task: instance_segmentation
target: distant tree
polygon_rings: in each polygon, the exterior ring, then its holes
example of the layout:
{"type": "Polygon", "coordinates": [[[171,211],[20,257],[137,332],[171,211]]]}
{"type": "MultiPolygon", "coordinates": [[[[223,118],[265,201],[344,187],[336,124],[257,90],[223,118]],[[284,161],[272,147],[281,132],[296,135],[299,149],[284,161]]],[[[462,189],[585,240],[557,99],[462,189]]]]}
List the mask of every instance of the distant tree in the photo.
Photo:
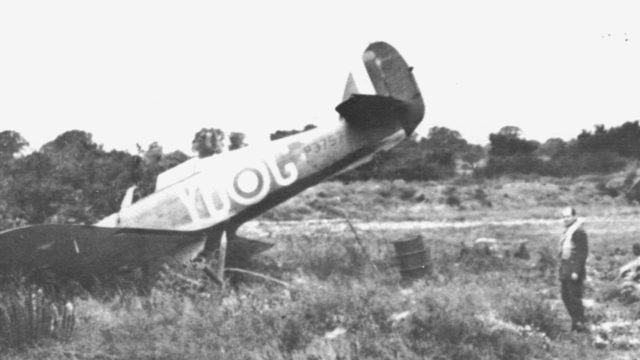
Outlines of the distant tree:
{"type": "Polygon", "coordinates": [[[506,174],[529,174],[541,171],[541,162],[533,153],[540,145],[537,141],[521,139],[521,131],[518,127],[512,126],[505,126],[496,133],[491,133],[489,136],[490,143],[489,154],[487,165],[484,169],[479,169],[479,174],[483,174],[487,176],[498,176],[506,174]]]}
{"type": "Polygon", "coordinates": [[[610,130],[611,134],[610,136],[617,140],[616,152],[620,155],[626,157],[632,157],[640,160],[640,124],[638,120],[633,122],[626,122],[619,127],[615,127],[610,130]]]}
{"type": "Polygon", "coordinates": [[[432,127],[429,131],[428,136],[420,141],[420,145],[425,151],[425,155],[430,162],[434,162],[440,166],[450,167],[453,172],[455,165],[455,160],[464,150],[468,145],[467,141],[463,139],[459,132],[445,127],[432,127]]]}
{"type": "Polygon", "coordinates": [[[137,184],[136,198],[142,198],[154,192],[155,188],[157,175],[162,172],[161,161],[164,155],[162,146],[160,146],[157,142],[153,142],[143,152],[139,154],[142,160],[141,163],[141,177],[137,184]]]}
{"type": "Polygon", "coordinates": [[[311,130],[316,128],[316,126],[312,124],[308,124],[302,129],[304,130],[278,130],[270,135],[270,139],[271,141],[297,134],[301,132],[303,132],[311,130]]]}
{"type": "Polygon", "coordinates": [[[146,151],[141,154],[142,161],[141,168],[141,174],[140,179],[137,183],[136,197],[141,198],[147,196],[155,191],[157,176],[161,173],[187,160],[189,157],[181,151],[176,151],[166,154],[163,153],[163,148],[156,142],[152,142],[146,151]]]}
{"type": "Polygon", "coordinates": [[[109,152],[101,152],[99,156],[95,158],[94,175],[94,179],[87,195],[89,207],[88,212],[91,217],[89,220],[94,221],[119,210],[121,201],[127,189],[141,181],[144,164],[139,156],[132,155],[127,152],[113,150],[109,152]]]}
{"type": "Polygon", "coordinates": [[[518,138],[520,137],[522,132],[520,128],[516,126],[504,126],[499,130],[498,135],[500,135],[509,138],[518,138]]]}
{"type": "Polygon", "coordinates": [[[98,145],[93,142],[91,133],[79,130],[70,130],[72,131],[67,131],[58,136],[52,141],[47,143],[41,147],[41,151],[52,155],[64,153],[65,156],[70,156],[79,157],[88,152],[98,149],[98,145]]]}
{"type": "Polygon", "coordinates": [[[465,162],[473,169],[475,169],[480,161],[485,158],[486,154],[484,147],[480,145],[469,144],[469,145],[465,147],[462,151],[460,155],[460,159],[465,162]]]}
{"type": "Polygon", "coordinates": [[[602,125],[597,125],[593,133],[583,130],[581,134],[577,137],[577,146],[579,150],[592,152],[603,151],[607,151],[612,152],[624,157],[630,157],[640,159],[640,124],[638,120],[633,122],[626,122],[620,126],[607,129],[602,125]]]}
{"type": "Polygon", "coordinates": [[[91,134],[83,131],[73,130],[64,133],[42,146],[40,150],[26,156],[13,158],[0,179],[0,206],[1,212],[0,227],[7,223],[4,219],[23,219],[29,223],[53,222],[92,223],[105,216],[118,210],[122,198],[127,188],[135,184],[141,184],[153,191],[157,174],[187,159],[186,155],[180,152],[176,152],[165,155],[160,145],[156,143],[151,144],[148,149],[137,156],[120,151],[105,152],[100,145],[93,143],[91,134]]]}
{"type": "Polygon", "coordinates": [[[403,179],[408,181],[423,180],[432,180],[445,179],[456,174],[456,159],[462,158],[466,151],[470,160],[477,161],[474,156],[483,156],[484,152],[481,146],[468,144],[457,131],[442,127],[433,127],[426,138],[418,138],[415,134],[388,151],[375,155],[372,161],[339,177],[343,181],[378,179],[403,179]]]}
{"type": "Polygon", "coordinates": [[[58,185],[52,173],[55,168],[51,159],[47,156],[39,152],[35,152],[26,156],[16,160],[13,164],[11,171],[11,176],[5,196],[5,200],[12,212],[14,217],[22,218],[31,223],[40,223],[55,213],[57,209],[55,204],[60,202],[63,198],[66,192],[70,190],[62,187],[58,185]]]}
{"type": "Polygon", "coordinates": [[[461,151],[468,144],[458,131],[452,130],[445,127],[437,127],[437,126],[430,129],[424,144],[426,148],[433,152],[441,152],[456,153],[461,151]]]}
{"type": "Polygon", "coordinates": [[[145,165],[150,166],[154,166],[158,165],[163,157],[163,148],[157,142],[153,142],[148,146],[147,150],[142,153],[142,158],[145,165]]]}
{"type": "Polygon", "coordinates": [[[229,136],[230,145],[229,146],[229,150],[234,150],[247,146],[245,142],[246,135],[244,133],[236,132],[231,132],[229,136]]]}
{"type": "Polygon", "coordinates": [[[550,138],[539,146],[537,150],[535,151],[536,155],[543,156],[551,158],[562,154],[567,148],[567,143],[563,140],[559,138],[550,138]]]}
{"type": "Polygon", "coordinates": [[[219,129],[209,128],[203,128],[195,134],[195,136],[192,142],[192,150],[197,153],[199,157],[206,157],[214,154],[218,154],[224,152],[224,139],[225,135],[223,131],[219,129]]]}
{"type": "Polygon", "coordinates": [[[491,146],[489,152],[489,156],[503,156],[526,155],[530,155],[536,150],[539,145],[539,143],[535,141],[530,141],[520,138],[521,131],[518,127],[512,126],[505,126],[497,133],[491,133],[489,137],[491,146]]]}
{"type": "Polygon", "coordinates": [[[176,166],[189,159],[189,157],[184,153],[180,151],[175,151],[162,156],[160,166],[164,171],[176,166]]]}
{"type": "Polygon", "coordinates": [[[49,199],[51,208],[55,215],[47,214],[29,217],[29,221],[42,220],[58,222],[91,223],[108,214],[117,210],[121,198],[127,188],[137,182],[142,176],[140,168],[141,164],[140,158],[124,152],[113,151],[105,152],[100,145],[93,142],[91,134],[83,131],[73,130],[61,134],[52,141],[45,144],[38,153],[48,158],[52,165],[46,182],[40,185],[46,189],[51,189],[58,197],[49,199]]]}
{"type": "Polygon", "coordinates": [[[9,130],[0,132],[0,165],[6,162],[11,159],[25,147],[29,145],[27,141],[17,132],[9,130]]]}

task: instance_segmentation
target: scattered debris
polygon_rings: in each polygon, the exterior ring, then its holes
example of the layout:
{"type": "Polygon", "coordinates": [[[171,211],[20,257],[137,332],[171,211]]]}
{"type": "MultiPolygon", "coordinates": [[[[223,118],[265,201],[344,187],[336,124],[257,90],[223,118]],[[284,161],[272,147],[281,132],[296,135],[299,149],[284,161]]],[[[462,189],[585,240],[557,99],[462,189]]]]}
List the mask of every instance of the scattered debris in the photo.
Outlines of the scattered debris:
{"type": "Polygon", "coordinates": [[[514,258],[516,258],[524,260],[529,260],[530,258],[530,254],[526,246],[526,243],[522,242],[524,243],[521,243],[517,250],[514,254],[514,258]]]}
{"type": "Polygon", "coordinates": [[[634,255],[635,256],[640,256],[640,243],[636,243],[632,245],[632,252],[634,255]]]}
{"type": "Polygon", "coordinates": [[[493,253],[497,251],[498,247],[498,243],[497,239],[493,238],[479,238],[475,240],[474,245],[474,249],[481,249],[488,253],[493,253]]]}
{"type": "Polygon", "coordinates": [[[586,308],[592,308],[597,307],[600,305],[595,301],[597,300],[589,298],[586,298],[582,299],[583,306],[586,308]]]}
{"type": "Polygon", "coordinates": [[[612,256],[623,256],[627,254],[627,251],[624,250],[618,247],[616,247],[611,255],[612,256]]]}
{"type": "Polygon", "coordinates": [[[341,327],[338,327],[333,330],[326,333],[325,332],[324,338],[327,339],[333,339],[337,338],[342,335],[343,335],[347,332],[345,328],[341,327]]]}
{"type": "Polygon", "coordinates": [[[541,331],[529,325],[518,325],[511,322],[503,320],[496,314],[492,312],[487,312],[489,313],[477,315],[476,318],[485,324],[489,329],[501,331],[508,331],[513,332],[519,334],[523,336],[539,338],[545,342],[549,342],[549,339],[547,335],[541,331]]]}
{"type": "Polygon", "coordinates": [[[619,271],[619,278],[627,282],[632,282],[636,283],[640,282],[640,258],[638,258],[622,266],[619,271]]]}
{"type": "Polygon", "coordinates": [[[506,258],[514,257],[523,260],[529,260],[531,256],[526,244],[527,244],[527,240],[500,240],[493,238],[488,238],[482,237],[475,240],[470,248],[465,242],[461,242],[461,247],[459,255],[460,259],[473,252],[474,255],[497,256],[502,256],[506,258]]]}
{"type": "Polygon", "coordinates": [[[397,325],[400,322],[412,314],[411,313],[410,311],[401,311],[403,312],[394,313],[391,315],[389,319],[393,325],[397,325]]]}
{"type": "Polygon", "coordinates": [[[602,349],[606,347],[623,350],[636,349],[640,348],[640,321],[620,320],[605,322],[596,325],[592,325],[590,330],[593,335],[593,343],[596,348],[602,349]]]}

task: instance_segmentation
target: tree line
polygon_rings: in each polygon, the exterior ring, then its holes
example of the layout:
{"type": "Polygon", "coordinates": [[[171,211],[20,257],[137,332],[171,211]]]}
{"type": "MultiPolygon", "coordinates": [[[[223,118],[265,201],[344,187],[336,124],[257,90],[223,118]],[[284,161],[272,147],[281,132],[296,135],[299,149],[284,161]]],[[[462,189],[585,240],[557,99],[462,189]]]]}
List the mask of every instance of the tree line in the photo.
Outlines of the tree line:
{"type": "Polygon", "coordinates": [[[584,130],[575,138],[567,141],[557,138],[552,138],[543,143],[522,138],[518,128],[506,127],[488,137],[490,141],[487,166],[479,170],[477,175],[484,176],[497,176],[513,174],[530,174],[559,177],[570,177],[588,174],[605,174],[623,170],[629,163],[636,163],[640,158],[640,126],[638,120],[607,129],[602,125],[597,125],[593,131],[584,130]]]}
{"type": "Polygon", "coordinates": [[[457,131],[441,127],[432,127],[426,137],[412,136],[388,152],[379,154],[371,162],[340,177],[344,181],[377,179],[432,180],[447,179],[461,174],[481,178],[515,175],[534,175],[558,177],[573,177],[588,174],[606,174],[619,171],[640,160],[640,126],[638,120],[607,129],[601,125],[596,126],[594,131],[583,130],[577,137],[567,141],[557,138],[551,138],[542,143],[522,137],[520,128],[512,126],[506,126],[489,135],[489,144],[482,146],[468,143],[457,131]]]}
{"type": "MultiPolygon", "coordinates": [[[[187,160],[190,156],[179,151],[164,153],[161,144],[153,143],[146,148],[138,147],[137,154],[115,150],[107,151],[93,141],[90,133],[77,130],[67,131],[28,155],[21,154],[29,144],[18,132],[8,130],[0,132],[0,229],[31,223],[92,223],[118,210],[126,189],[134,185],[138,186],[138,196],[144,196],[154,191],[156,175],[187,160]]],[[[489,144],[485,146],[468,143],[457,131],[442,127],[432,127],[424,138],[414,135],[387,152],[377,154],[371,162],[336,177],[342,181],[368,180],[372,179],[439,180],[460,176],[489,177],[524,174],[564,177],[596,173],[609,173],[621,170],[631,162],[640,160],[640,124],[636,120],[614,127],[596,126],[592,132],[584,130],[575,138],[567,141],[554,137],[543,143],[523,138],[519,128],[508,125],[489,135],[489,144]]],[[[244,133],[232,132],[227,136],[219,129],[210,128],[197,131],[192,142],[193,155],[204,157],[246,146],[244,133]]],[[[280,130],[270,135],[272,140],[315,128],[312,124],[301,130],[280,130]]]]}
{"type": "MultiPolygon", "coordinates": [[[[9,130],[0,132],[0,230],[29,223],[71,223],[90,224],[119,209],[121,200],[129,187],[137,185],[137,197],[142,197],[154,191],[156,177],[160,173],[187,160],[190,156],[180,151],[165,153],[161,145],[155,142],[144,148],[139,145],[137,154],[115,150],[107,151],[94,142],[90,133],[74,130],[63,133],[37,150],[25,155],[20,155],[29,143],[17,132],[9,130]]],[[[233,132],[228,135],[229,145],[225,144],[226,136],[220,129],[211,129],[198,130],[192,142],[192,150],[198,156],[203,157],[246,146],[244,134],[233,132]]]]}

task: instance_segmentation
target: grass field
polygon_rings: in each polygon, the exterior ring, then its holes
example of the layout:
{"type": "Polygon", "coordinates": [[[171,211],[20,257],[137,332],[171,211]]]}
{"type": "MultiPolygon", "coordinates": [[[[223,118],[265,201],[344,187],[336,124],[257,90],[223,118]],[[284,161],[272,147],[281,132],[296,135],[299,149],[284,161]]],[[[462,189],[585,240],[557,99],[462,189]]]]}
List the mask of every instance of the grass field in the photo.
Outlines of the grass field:
{"type": "Polygon", "coordinates": [[[240,229],[246,236],[273,242],[276,246],[255,258],[247,269],[283,281],[287,284],[238,273],[224,289],[206,281],[198,272],[174,265],[171,271],[163,271],[152,286],[136,287],[133,280],[123,278],[120,286],[79,293],[73,300],[75,307],[75,327],[69,336],[49,336],[21,349],[4,349],[7,359],[482,359],[634,359],[640,356],[640,295],[621,291],[616,279],[619,266],[633,259],[630,246],[640,240],[639,208],[600,192],[596,185],[602,179],[586,178],[573,181],[520,180],[487,182],[459,181],[446,184],[392,182],[347,184],[326,183],[309,190],[240,229]],[[570,320],[559,298],[556,262],[556,243],[562,227],[555,217],[559,207],[573,203],[585,219],[591,247],[586,285],[587,313],[592,329],[590,334],[570,333],[570,320]],[[433,273],[412,283],[401,280],[392,242],[420,235],[431,252],[433,273]],[[490,254],[470,249],[474,240],[481,237],[497,239],[504,246],[490,254]],[[514,245],[525,240],[531,257],[526,260],[505,255],[514,245]],[[183,280],[187,277],[198,280],[202,285],[183,280]]]}

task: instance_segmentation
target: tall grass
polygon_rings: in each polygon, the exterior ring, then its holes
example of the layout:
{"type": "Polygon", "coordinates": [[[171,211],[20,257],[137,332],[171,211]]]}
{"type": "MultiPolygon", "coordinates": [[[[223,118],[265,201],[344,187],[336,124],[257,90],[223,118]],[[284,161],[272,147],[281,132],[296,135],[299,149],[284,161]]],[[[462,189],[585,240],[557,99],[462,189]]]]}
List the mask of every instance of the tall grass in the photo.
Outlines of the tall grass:
{"type": "MultiPolygon", "coordinates": [[[[410,284],[402,283],[391,242],[415,234],[419,229],[358,230],[359,242],[352,233],[332,225],[269,223],[263,225],[277,245],[254,259],[250,269],[287,282],[288,286],[254,277],[221,289],[190,269],[170,268],[182,277],[167,272],[140,290],[135,285],[110,288],[105,282],[96,284],[98,291],[76,297],[75,330],[47,335],[10,354],[15,359],[77,358],[88,359],[462,359],[597,359],[623,355],[633,358],[633,350],[595,349],[589,336],[569,334],[570,321],[559,298],[555,244],[559,231],[558,224],[488,225],[458,228],[436,228],[421,231],[433,259],[433,274],[410,284]],[[532,256],[529,260],[516,259],[500,253],[461,252],[461,245],[481,237],[492,237],[500,241],[527,240],[532,256]]],[[[513,216],[513,209],[535,217],[564,200],[562,186],[578,191],[572,184],[493,184],[479,193],[477,182],[454,190],[464,209],[446,204],[446,187],[434,184],[395,183],[365,184],[364,194],[376,193],[363,201],[369,213],[376,212],[382,218],[394,218],[400,212],[416,219],[441,215],[421,212],[441,208],[443,218],[481,208],[488,211],[487,219],[513,216]],[[544,208],[524,209],[537,204],[519,204],[522,189],[538,194],[535,201],[545,202],[544,208]],[[479,203],[490,201],[491,207],[479,203]]],[[[629,248],[640,234],[639,226],[622,226],[618,220],[588,226],[591,252],[587,267],[592,281],[587,284],[587,297],[596,294],[607,310],[586,310],[595,325],[613,318],[638,315],[613,291],[598,291],[631,256],[615,256],[615,247],[629,248]]],[[[327,183],[316,203],[292,205],[304,210],[294,216],[321,211],[323,203],[350,210],[361,199],[355,188],[327,183]]],[[[13,302],[27,309],[28,289],[13,302]]],[[[14,323],[28,324],[26,314],[14,323]]],[[[59,313],[64,303],[55,302],[59,313]]]]}
{"type": "Polygon", "coordinates": [[[21,349],[34,345],[44,339],[67,340],[71,337],[76,322],[73,302],[56,300],[40,288],[24,286],[6,288],[0,295],[0,353],[15,349],[21,349]]]}

